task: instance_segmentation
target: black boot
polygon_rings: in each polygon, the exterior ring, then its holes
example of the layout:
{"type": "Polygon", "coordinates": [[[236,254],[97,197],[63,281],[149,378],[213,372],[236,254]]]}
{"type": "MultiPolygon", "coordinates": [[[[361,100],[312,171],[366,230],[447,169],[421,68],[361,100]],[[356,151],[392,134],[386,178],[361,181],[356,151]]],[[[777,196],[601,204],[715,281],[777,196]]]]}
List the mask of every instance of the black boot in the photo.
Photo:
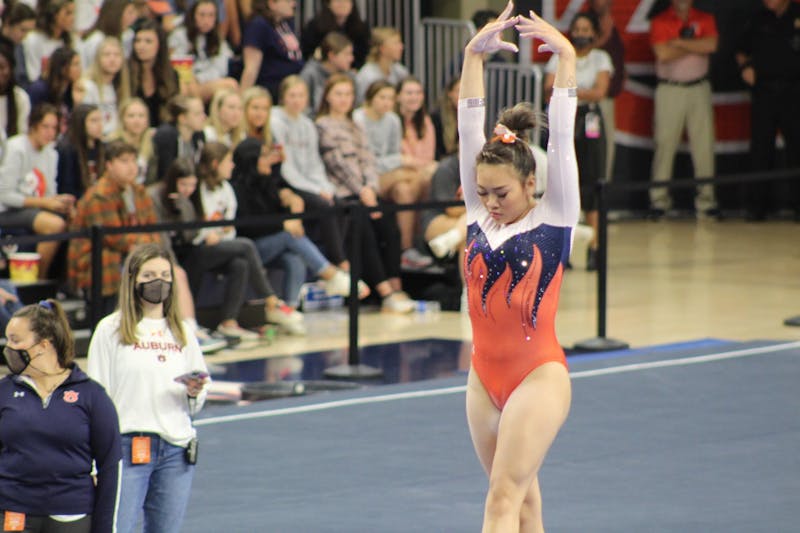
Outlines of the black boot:
{"type": "Polygon", "coordinates": [[[589,248],[587,250],[587,256],[586,271],[597,271],[597,249],[589,248]]]}

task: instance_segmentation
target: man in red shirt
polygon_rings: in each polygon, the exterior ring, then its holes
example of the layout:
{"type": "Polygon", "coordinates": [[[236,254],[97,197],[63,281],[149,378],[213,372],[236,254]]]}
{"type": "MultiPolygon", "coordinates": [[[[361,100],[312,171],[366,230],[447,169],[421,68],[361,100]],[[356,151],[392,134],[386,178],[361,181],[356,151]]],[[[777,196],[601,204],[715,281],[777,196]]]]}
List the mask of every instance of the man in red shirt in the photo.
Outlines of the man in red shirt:
{"type": "MultiPolygon", "coordinates": [[[[670,7],[652,19],[650,39],[656,58],[656,73],[658,80],[655,96],[654,137],[655,147],[651,180],[658,182],[671,180],[674,160],[684,127],[687,131],[695,177],[706,178],[714,176],[714,121],[711,86],[708,77],[710,55],[717,50],[718,34],[714,16],[692,8],[692,0],[672,0],[670,7]]],[[[698,216],[718,215],[713,186],[706,185],[697,188],[695,207],[698,216]]],[[[671,199],[668,188],[657,188],[650,191],[651,208],[657,216],[671,208],[671,199]]]]}

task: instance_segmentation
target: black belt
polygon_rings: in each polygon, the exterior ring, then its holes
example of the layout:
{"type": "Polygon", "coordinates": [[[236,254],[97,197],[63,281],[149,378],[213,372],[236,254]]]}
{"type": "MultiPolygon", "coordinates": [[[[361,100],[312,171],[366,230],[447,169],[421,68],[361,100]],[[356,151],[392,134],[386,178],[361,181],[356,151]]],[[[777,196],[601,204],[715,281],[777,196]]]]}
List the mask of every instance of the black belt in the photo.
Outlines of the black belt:
{"type": "Polygon", "coordinates": [[[680,81],[664,79],[659,78],[657,83],[684,87],[688,87],[700,84],[708,80],[707,75],[702,77],[694,80],[684,81],[680,81]]]}

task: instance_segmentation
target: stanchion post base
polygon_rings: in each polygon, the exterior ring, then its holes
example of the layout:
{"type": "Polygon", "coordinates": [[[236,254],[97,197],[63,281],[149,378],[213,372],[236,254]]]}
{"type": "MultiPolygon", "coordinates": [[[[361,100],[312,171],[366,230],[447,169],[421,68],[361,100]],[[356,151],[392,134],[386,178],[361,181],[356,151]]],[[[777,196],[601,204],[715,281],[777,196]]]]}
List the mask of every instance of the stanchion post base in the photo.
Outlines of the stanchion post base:
{"type": "Polygon", "coordinates": [[[327,378],[334,379],[346,379],[350,380],[369,379],[378,379],[383,377],[383,372],[381,369],[362,364],[354,365],[349,365],[345,364],[328,368],[324,370],[324,374],[327,378]]]}
{"type": "Polygon", "coordinates": [[[785,318],[784,325],[789,326],[796,326],[800,327],[800,315],[792,317],[790,317],[786,319],[785,318]]]}
{"type": "Polygon", "coordinates": [[[575,350],[599,352],[604,351],[624,350],[629,348],[629,344],[623,341],[605,337],[595,337],[586,340],[578,341],[574,346],[575,350]]]}

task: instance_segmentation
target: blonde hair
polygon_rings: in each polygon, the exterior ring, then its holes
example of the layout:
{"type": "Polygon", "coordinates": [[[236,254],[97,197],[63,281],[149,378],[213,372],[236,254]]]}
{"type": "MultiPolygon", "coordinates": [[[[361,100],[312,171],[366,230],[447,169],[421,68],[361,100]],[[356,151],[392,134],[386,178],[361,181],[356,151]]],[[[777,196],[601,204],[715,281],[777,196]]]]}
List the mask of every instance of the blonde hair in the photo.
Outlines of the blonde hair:
{"type": "Polygon", "coordinates": [[[139,156],[146,160],[150,160],[154,153],[152,141],[154,131],[149,127],[144,131],[139,139],[133,139],[131,135],[124,129],[124,115],[131,106],[135,104],[142,106],[147,114],[149,108],[141,98],[133,97],[122,102],[119,106],[119,123],[117,132],[111,138],[124,140],[136,148],[139,156]]]}
{"type": "Polygon", "coordinates": [[[172,282],[169,294],[164,303],[164,314],[169,328],[177,342],[182,347],[186,345],[186,335],[179,314],[174,271],[175,267],[175,261],[170,251],[158,243],[149,243],[135,247],[125,260],[119,294],[119,300],[118,307],[120,318],[118,333],[122,345],[133,345],[139,340],[137,336],[137,326],[144,316],[141,301],[135,290],[137,276],[142,267],[147,261],[157,258],[163,258],[169,261],[172,282]]]}
{"type": "Polygon", "coordinates": [[[207,124],[215,131],[218,139],[222,139],[226,134],[230,134],[231,147],[234,147],[246,138],[246,129],[244,112],[242,115],[242,120],[229,132],[225,131],[221,122],[220,116],[220,108],[228,97],[234,96],[242,100],[242,98],[238,91],[233,89],[223,88],[216,91],[213,96],[209,109],[209,115],[207,124]]]}
{"type": "Polygon", "coordinates": [[[119,39],[112,36],[103,39],[97,48],[94,59],[88,70],[87,78],[93,82],[97,87],[100,100],[103,101],[103,92],[105,83],[103,80],[103,72],[100,63],[100,58],[102,50],[106,47],[112,45],[118,47],[123,60],[120,70],[114,77],[112,81],[112,85],[116,94],[116,100],[118,104],[130,98],[130,85],[129,74],[123,47],[119,39]]]}
{"type": "MultiPolygon", "coordinates": [[[[269,101],[267,119],[265,125],[264,125],[261,139],[266,147],[272,147],[272,138],[270,124],[270,120],[272,104],[272,99],[269,92],[261,86],[254,86],[245,90],[243,94],[244,121],[247,123],[247,108],[254,99],[265,98],[269,101]]],[[[247,124],[247,128],[249,131],[249,124],[247,124]]]]}
{"type": "Polygon", "coordinates": [[[394,37],[401,38],[401,34],[397,29],[390,27],[376,27],[372,29],[370,43],[370,50],[367,58],[367,62],[378,62],[380,55],[380,49],[386,41],[394,37]]]}
{"type": "Polygon", "coordinates": [[[307,95],[310,97],[310,93],[308,85],[302,77],[296,74],[292,74],[284,78],[280,84],[278,93],[279,95],[279,104],[284,105],[285,94],[291,89],[297,86],[302,85],[306,90],[307,95]]]}

